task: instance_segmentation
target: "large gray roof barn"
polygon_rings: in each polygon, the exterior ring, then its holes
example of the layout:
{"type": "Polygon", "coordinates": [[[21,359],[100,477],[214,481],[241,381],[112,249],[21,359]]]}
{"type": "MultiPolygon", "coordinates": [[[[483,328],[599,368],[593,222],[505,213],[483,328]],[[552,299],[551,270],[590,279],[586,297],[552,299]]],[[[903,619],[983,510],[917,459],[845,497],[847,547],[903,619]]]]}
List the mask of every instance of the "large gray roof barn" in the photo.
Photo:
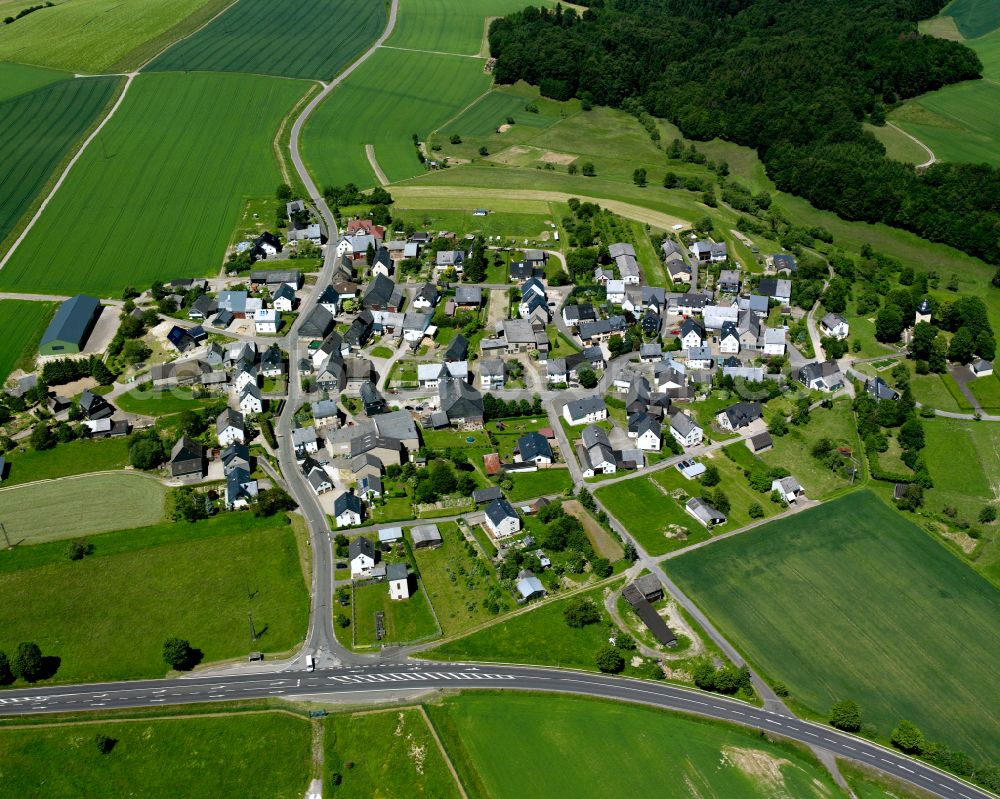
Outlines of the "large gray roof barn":
{"type": "Polygon", "coordinates": [[[42,336],[39,346],[39,352],[43,355],[52,355],[77,353],[82,350],[100,312],[100,303],[96,298],[85,295],[77,295],[62,303],[42,336]]]}

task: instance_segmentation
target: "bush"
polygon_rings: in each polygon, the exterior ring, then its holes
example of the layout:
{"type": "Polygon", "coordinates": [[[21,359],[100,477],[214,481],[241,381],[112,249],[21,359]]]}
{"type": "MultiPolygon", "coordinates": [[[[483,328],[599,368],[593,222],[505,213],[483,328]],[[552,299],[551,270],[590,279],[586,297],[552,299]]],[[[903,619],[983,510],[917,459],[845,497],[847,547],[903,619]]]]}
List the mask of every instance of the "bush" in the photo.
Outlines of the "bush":
{"type": "Polygon", "coordinates": [[[610,562],[607,558],[599,557],[591,560],[592,571],[599,577],[604,578],[608,577],[613,573],[613,568],[610,562]]]}
{"type": "Polygon", "coordinates": [[[94,739],[94,743],[99,753],[103,755],[111,752],[117,743],[117,740],[109,736],[102,734],[97,734],[94,739]]]}
{"type": "Polygon", "coordinates": [[[601,672],[608,673],[619,673],[624,669],[625,661],[620,651],[614,646],[607,644],[599,649],[595,656],[595,662],[601,672]]]}
{"type": "Polygon", "coordinates": [[[997,512],[995,507],[991,505],[988,505],[982,508],[978,516],[978,522],[985,524],[991,523],[997,519],[997,512]]]}
{"type": "Polygon", "coordinates": [[[5,685],[9,685],[14,682],[15,679],[8,656],[5,652],[0,651],[0,686],[5,685]]]}
{"type": "Polygon", "coordinates": [[[70,560],[75,561],[81,560],[86,556],[92,553],[95,547],[84,539],[79,539],[70,542],[67,551],[67,556],[70,560]]]}
{"type": "Polygon", "coordinates": [[[749,506],[748,510],[748,514],[750,518],[755,519],[764,518],[764,513],[763,509],[759,503],[755,502],[749,506]]]}
{"type": "Polygon", "coordinates": [[[43,670],[43,660],[40,648],[35,642],[23,642],[18,645],[11,667],[12,674],[30,683],[34,683],[41,678],[43,670]]]}
{"type": "Polygon", "coordinates": [[[576,628],[580,628],[597,623],[601,620],[600,612],[596,604],[591,600],[587,598],[577,598],[568,604],[564,609],[563,614],[567,625],[576,628]]]}
{"type": "Polygon", "coordinates": [[[721,479],[718,468],[713,464],[707,464],[700,480],[701,484],[706,487],[712,487],[718,485],[721,479]]]}
{"type": "Polygon", "coordinates": [[[923,751],[925,743],[924,737],[921,731],[913,724],[906,720],[902,720],[896,728],[891,732],[891,743],[906,754],[918,754],[923,751]]]}
{"type": "Polygon", "coordinates": [[[862,718],[861,709],[857,702],[848,699],[836,702],[831,708],[829,719],[829,723],[834,727],[838,729],[850,732],[856,732],[860,730],[862,725],[862,718]]]}
{"type": "Polygon", "coordinates": [[[463,143],[461,137],[459,134],[452,134],[449,140],[451,144],[456,145],[463,143]]]}
{"type": "Polygon", "coordinates": [[[163,648],[163,660],[174,669],[180,671],[190,670],[195,665],[197,660],[195,651],[187,640],[174,637],[166,639],[163,648]]]}

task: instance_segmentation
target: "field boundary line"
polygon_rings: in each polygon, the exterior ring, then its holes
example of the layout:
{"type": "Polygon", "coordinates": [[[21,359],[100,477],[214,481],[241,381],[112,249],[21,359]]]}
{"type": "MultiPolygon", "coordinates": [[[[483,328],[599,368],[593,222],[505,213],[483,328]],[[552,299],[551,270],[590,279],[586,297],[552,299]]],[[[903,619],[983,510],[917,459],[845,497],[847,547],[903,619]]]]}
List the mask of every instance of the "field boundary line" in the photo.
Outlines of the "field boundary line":
{"type": "Polygon", "coordinates": [[[380,45],[378,49],[386,49],[410,52],[425,54],[429,54],[445,56],[451,56],[467,58],[478,60],[487,60],[487,57],[476,54],[465,54],[442,51],[428,50],[387,45],[380,45]]]}
{"type": "Polygon", "coordinates": [[[431,139],[429,138],[443,129],[447,125],[452,123],[463,115],[463,114],[489,95],[495,89],[495,82],[491,79],[490,85],[485,92],[475,98],[449,118],[443,122],[437,127],[428,133],[426,140],[431,139]]]}
{"type": "Polygon", "coordinates": [[[200,26],[189,33],[169,43],[156,53],[136,68],[134,72],[139,72],[145,68],[177,44],[198,33],[234,7],[241,0],[234,0],[200,26]]]}
{"type": "Polygon", "coordinates": [[[425,707],[421,704],[419,706],[419,712],[425,723],[437,747],[443,758],[446,765],[454,780],[462,799],[469,799],[468,795],[456,769],[444,746],[432,721],[426,711],[425,707]]]}
{"type": "MultiPolygon", "coordinates": [[[[283,152],[282,139],[289,122],[293,119],[303,104],[309,101],[316,89],[316,85],[312,85],[295,104],[282,119],[273,139],[272,146],[283,180],[287,185],[292,183],[291,174],[283,152]]],[[[317,81],[321,91],[326,86],[321,81],[317,81]]]]}
{"type": "Polygon", "coordinates": [[[0,488],[0,493],[11,491],[22,488],[69,480],[76,480],[95,476],[114,475],[132,475],[157,482],[166,487],[170,487],[170,483],[166,480],[149,475],[139,471],[122,469],[120,470],[104,470],[96,472],[89,472],[73,475],[68,475],[52,478],[46,478],[29,482],[7,486],[0,488]]]}
{"type": "Polygon", "coordinates": [[[0,261],[0,271],[4,268],[31,231],[75,165],[106,125],[113,117],[123,103],[134,80],[138,73],[132,72],[127,75],[125,84],[118,98],[107,114],[84,141],[64,169],[48,194],[43,200],[30,220],[23,230],[0,261]]]}
{"type": "Polygon", "coordinates": [[[379,181],[382,186],[389,185],[389,180],[380,166],[375,155],[374,144],[366,144],[365,149],[367,158],[379,181]]]}
{"type": "MultiPolygon", "coordinates": [[[[51,728],[97,724],[132,723],[155,721],[184,720],[191,719],[279,713],[302,720],[307,721],[302,715],[286,708],[277,707],[269,709],[258,709],[238,710],[191,714],[183,713],[122,718],[109,718],[81,719],[73,721],[55,722],[45,722],[34,724],[0,724],[0,732],[7,730],[24,730],[38,728],[51,728]]],[[[83,710],[79,711],[66,711],[70,713],[84,713],[99,714],[99,710],[83,710]]]]}

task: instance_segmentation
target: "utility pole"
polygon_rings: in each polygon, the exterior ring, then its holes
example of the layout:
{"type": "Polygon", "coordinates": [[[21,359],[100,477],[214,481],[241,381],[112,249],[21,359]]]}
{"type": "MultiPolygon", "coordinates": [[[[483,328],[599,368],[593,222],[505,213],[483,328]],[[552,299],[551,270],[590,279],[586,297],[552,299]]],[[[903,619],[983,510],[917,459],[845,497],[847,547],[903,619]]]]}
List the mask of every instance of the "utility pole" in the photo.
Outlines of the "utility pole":
{"type": "Polygon", "coordinates": [[[12,550],[12,546],[10,542],[9,536],[3,523],[0,521],[0,531],[2,531],[3,536],[6,543],[7,550],[12,550]]]}
{"type": "Polygon", "coordinates": [[[257,639],[257,635],[255,629],[255,627],[252,614],[252,610],[248,610],[248,620],[251,638],[251,643],[255,643],[257,639]]]}

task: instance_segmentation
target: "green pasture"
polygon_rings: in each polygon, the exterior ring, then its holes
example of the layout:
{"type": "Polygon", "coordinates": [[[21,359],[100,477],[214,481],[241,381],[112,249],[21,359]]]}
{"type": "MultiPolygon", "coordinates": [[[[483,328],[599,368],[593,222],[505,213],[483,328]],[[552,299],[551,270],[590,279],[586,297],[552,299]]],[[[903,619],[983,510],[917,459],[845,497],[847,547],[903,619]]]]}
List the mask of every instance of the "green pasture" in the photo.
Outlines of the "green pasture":
{"type": "MultiPolygon", "coordinates": [[[[34,70],[31,75],[12,75],[11,79],[16,95],[0,101],[0,150],[5,154],[0,166],[0,243],[8,236],[54,177],[54,173],[83,135],[95,122],[98,115],[108,104],[121,82],[121,78],[109,77],[48,81],[54,73],[48,70],[34,70]],[[28,78],[37,78],[40,73],[46,80],[46,84],[29,89],[28,78]]],[[[8,78],[6,64],[0,74],[0,86],[8,78]]],[[[7,93],[5,84],[0,93],[7,93]]]]}
{"type": "Polygon", "coordinates": [[[303,154],[311,171],[321,183],[343,184],[351,181],[361,186],[372,186],[376,179],[366,157],[365,144],[373,144],[378,164],[392,182],[425,172],[425,167],[419,163],[411,136],[415,132],[421,140],[488,89],[491,77],[482,71],[482,61],[457,56],[428,54],[381,48],[323,102],[307,123],[303,133],[303,154]]]}
{"type": "Polygon", "coordinates": [[[969,389],[982,407],[988,413],[995,414],[1000,413],[1000,378],[996,374],[976,379],[967,384],[969,389]]]}
{"type": "Polygon", "coordinates": [[[122,472],[65,478],[53,481],[0,489],[0,502],[3,506],[3,521],[13,542],[28,544],[99,533],[112,529],[122,529],[149,526],[162,520],[166,490],[157,479],[138,473],[122,472]]]}
{"type": "Polygon", "coordinates": [[[1000,165],[1000,120],[995,110],[1000,106],[1000,86],[991,81],[979,80],[960,83],[921,96],[910,101],[889,115],[892,121],[922,141],[933,150],[939,160],[958,161],[1000,165]]]}
{"type": "Polygon", "coordinates": [[[764,674],[789,686],[794,701],[822,715],[837,699],[852,698],[860,703],[865,719],[885,737],[902,717],[915,722],[931,740],[941,740],[978,758],[996,759],[1000,744],[996,719],[1000,690],[993,665],[1000,649],[1000,595],[994,587],[928,535],[869,492],[856,492],[804,513],[773,523],[670,561],[666,570],[764,674]]]}
{"type": "MultiPolygon", "coordinates": [[[[401,0],[396,30],[387,42],[388,46],[473,55],[480,54],[485,32],[486,18],[500,16],[524,8],[522,0],[401,0]]],[[[553,5],[546,0],[537,5],[553,5]]]]}
{"type": "Polygon", "coordinates": [[[0,552],[0,650],[12,652],[20,641],[36,641],[46,655],[61,659],[54,681],[70,682],[158,677],[169,671],[162,659],[163,640],[176,635],[204,652],[204,662],[243,657],[250,651],[285,652],[301,641],[307,626],[309,598],[302,572],[296,535],[284,516],[261,520],[249,513],[234,512],[193,524],[171,522],[144,528],[89,537],[94,553],[76,562],[68,560],[64,541],[0,552]],[[252,610],[258,641],[250,642],[247,612],[252,610]]]}
{"type": "Polygon", "coordinates": [[[1000,7],[990,0],[953,0],[940,12],[940,16],[948,16],[952,18],[963,35],[970,39],[984,35],[1000,27],[1000,7]]]}
{"type": "Polygon", "coordinates": [[[0,304],[0,386],[4,383],[14,369],[32,366],[37,350],[38,344],[55,310],[55,304],[38,302],[2,300],[0,304]]]}
{"type": "Polygon", "coordinates": [[[301,78],[330,79],[358,57],[380,34],[386,23],[386,4],[367,0],[241,0],[206,27],[170,48],[150,65],[150,71],[180,71],[239,72],[301,78]]]}
{"type": "Polygon", "coordinates": [[[980,38],[965,43],[977,52],[983,64],[983,78],[995,81],[1000,80],[1000,28],[980,38]]]}
{"type": "Polygon", "coordinates": [[[479,661],[509,663],[527,663],[596,670],[595,653],[607,640],[611,622],[603,608],[603,589],[597,588],[581,594],[592,599],[601,609],[602,622],[581,628],[572,628],[565,623],[563,611],[570,598],[554,601],[518,614],[456,640],[446,642],[421,654],[432,659],[462,661],[479,661]]]}
{"type": "Polygon", "coordinates": [[[867,132],[871,134],[885,146],[887,157],[901,162],[913,164],[921,164],[927,161],[929,157],[925,149],[899,130],[888,125],[880,126],[871,125],[866,123],[864,127],[867,132]]]}
{"type": "Polygon", "coordinates": [[[30,92],[56,82],[67,79],[71,76],[63,71],[8,62],[0,64],[0,101],[4,101],[16,96],[30,92]]]}
{"type": "MultiPolygon", "coordinates": [[[[136,68],[176,38],[185,35],[229,4],[229,0],[75,0],[37,11],[11,24],[0,27],[0,61],[13,61],[87,73],[118,72],[136,68]]],[[[33,4],[25,2],[22,7],[33,4]]]]}
{"type": "Polygon", "coordinates": [[[241,799],[248,796],[266,796],[275,799],[299,799],[311,768],[311,735],[309,721],[285,712],[235,713],[218,716],[142,716],[132,721],[80,718],[80,722],[0,730],[0,755],[5,795],[30,796],[43,786],[46,797],[61,799],[91,795],[116,796],[136,795],[138,785],[143,799],[170,799],[180,796],[196,799],[241,799]],[[96,735],[106,735],[116,742],[110,754],[100,755],[93,741],[96,735]]]}
{"type": "Polygon", "coordinates": [[[7,453],[5,457],[10,465],[10,472],[4,486],[8,486],[42,480],[48,480],[91,472],[124,469],[128,464],[128,440],[123,438],[97,440],[83,439],[59,444],[52,449],[39,451],[19,448],[7,453]]]}
{"type": "Polygon", "coordinates": [[[58,293],[88,291],[100,294],[118,294],[124,285],[143,286],[154,280],[217,273],[245,197],[269,194],[280,179],[271,151],[272,140],[281,118],[304,91],[303,82],[222,74],[156,74],[137,77],[120,110],[79,161],[34,228],[0,274],[0,287],[58,293]]]}
{"type": "Polygon", "coordinates": [[[517,93],[501,89],[496,89],[488,93],[447,125],[442,132],[446,134],[457,133],[463,136],[485,138],[496,134],[501,139],[506,134],[497,134],[499,127],[507,124],[508,118],[512,118],[514,123],[509,132],[516,128],[518,133],[523,133],[521,126],[533,134],[556,123],[563,118],[561,107],[570,105],[550,100],[525,96],[525,92],[517,93]],[[527,111],[526,106],[533,102],[539,108],[537,113],[527,111]]]}
{"type": "Polygon", "coordinates": [[[615,703],[568,696],[470,692],[425,706],[464,783],[477,789],[475,795],[512,799],[529,796],[539,799],[597,799],[623,795],[623,773],[609,764],[628,763],[627,792],[631,795],[683,799],[703,797],[796,797],[800,799],[829,799],[843,796],[826,771],[802,748],[769,740],[749,730],[627,703],[615,703]]]}
{"type": "Polygon", "coordinates": [[[394,710],[354,714],[334,713],[324,721],[324,778],[326,786],[339,799],[370,799],[374,797],[403,797],[437,799],[458,799],[462,796],[420,709],[401,708],[394,710]],[[340,775],[342,781],[334,787],[334,774],[340,775]]]}

